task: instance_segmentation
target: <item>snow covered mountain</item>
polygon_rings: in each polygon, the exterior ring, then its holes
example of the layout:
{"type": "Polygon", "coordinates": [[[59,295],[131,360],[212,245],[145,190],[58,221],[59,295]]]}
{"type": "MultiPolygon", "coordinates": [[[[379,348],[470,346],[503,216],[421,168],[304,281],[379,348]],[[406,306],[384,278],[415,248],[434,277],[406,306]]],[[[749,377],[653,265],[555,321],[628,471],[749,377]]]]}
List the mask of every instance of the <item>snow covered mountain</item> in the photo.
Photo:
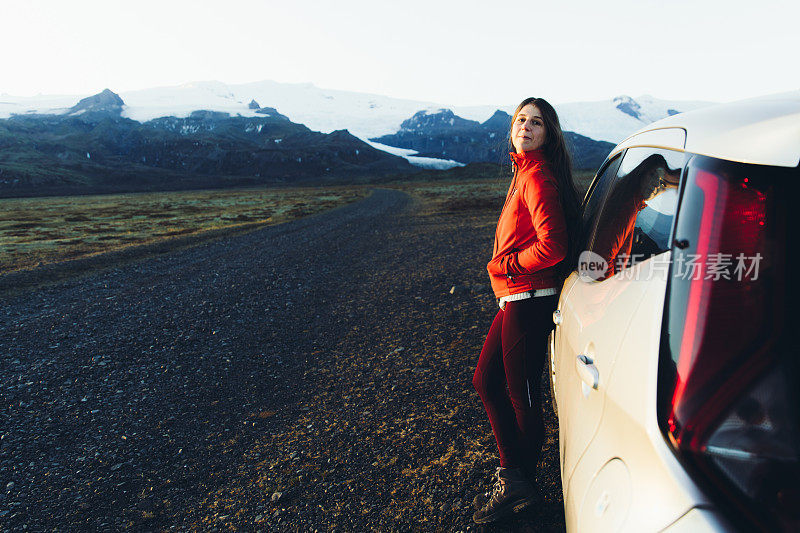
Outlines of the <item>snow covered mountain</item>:
{"type": "MultiPolygon", "coordinates": [[[[402,123],[400,130],[395,134],[372,138],[372,143],[416,151],[415,156],[462,163],[484,162],[506,164],[510,163],[507,137],[512,118],[508,113],[498,110],[488,120],[481,122],[461,118],[449,109],[441,109],[436,112],[420,111],[402,123]]],[[[564,131],[565,139],[571,152],[574,169],[597,169],[615,145],[611,143],[595,140],[570,131],[564,131]]]]}
{"type": "Polygon", "coordinates": [[[249,104],[257,117],[232,116],[227,112],[195,110],[187,117],[168,116],[140,122],[121,116],[125,103],[118,95],[107,89],[100,93],[83,99],[59,114],[19,114],[0,120],[0,197],[172,190],[284,183],[336,183],[402,175],[415,171],[407,159],[374,147],[344,130],[322,133],[293,122],[272,107],[262,108],[255,101],[249,104]]]}
{"type": "MultiPolygon", "coordinates": [[[[486,122],[498,109],[512,113],[515,105],[458,106],[422,101],[401,99],[378,95],[318,88],[312,84],[291,84],[268,81],[229,85],[216,81],[203,81],[168,87],[162,87],[119,93],[125,104],[121,116],[142,122],[165,116],[187,117],[195,110],[219,111],[246,117],[265,116],[249,105],[253,99],[262,106],[272,107],[295,122],[324,133],[345,128],[361,139],[393,134],[399,131],[402,122],[421,110],[437,111],[445,106],[464,119],[486,122]]],[[[556,104],[563,128],[594,139],[616,143],[648,123],[672,114],[711,105],[707,102],[658,100],[649,96],[635,97],[622,96],[609,100],[556,104]]],[[[17,97],[4,94],[0,96],[0,118],[7,118],[13,114],[38,113],[65,113],[81,98],[89,95],[17,97]]]]}

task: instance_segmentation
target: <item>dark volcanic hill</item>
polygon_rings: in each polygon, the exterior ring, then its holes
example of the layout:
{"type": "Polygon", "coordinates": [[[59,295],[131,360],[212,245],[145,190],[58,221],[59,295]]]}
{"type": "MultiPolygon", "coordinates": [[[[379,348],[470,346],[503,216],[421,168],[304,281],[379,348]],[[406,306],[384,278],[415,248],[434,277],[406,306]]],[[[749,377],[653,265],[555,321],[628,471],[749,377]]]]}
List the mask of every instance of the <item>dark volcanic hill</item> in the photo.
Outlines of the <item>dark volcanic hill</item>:
{"type": "Polygon", "coordinates": [[[258,108],[259,117],[241,117],[213,111],[196,111],[186,118],[164,117],[141,123],[122,117],[123,101],[114,92],[106,91],[84,99],[66,113],[59,115],[16,115],[0,122],[0,196],[137,191],[226,186],[281,182],[285,183],[348,180],[412,171],[413,167],[404,159],[376,149],[343,130],[325,134],[312,131],[302,124],[294,123],[273,108],[258,108]]]}
{"type": "Polygon", "coordinates": [[[76,115],[83,112],[100,113],[107,113],[111,115],[119,115],[125,102],[115,93],[105,88],[101,93],[82,99],[68,111],[68,115],[76,115]]]}
{"type": "MultiPolygon", "coordinates": [[[[387,145],[416,150],[420,156],[451,159],[464,163],[481,162],[505,163],[509,161],[508,153],[510,149],[507,138],[510,126],[511,116],[499,110],[483,123],[461,118],[448,109],[442,109],[436,112],[420,111],[402,123],[399,131],[395,134],[370,139],[387,145]]],[[[596,169],[603,161],[614,145],[604,141],[597,141],[573,132],[564,131],[566,140],[573,156],[573,164],[576,169],[596,169]]]]}

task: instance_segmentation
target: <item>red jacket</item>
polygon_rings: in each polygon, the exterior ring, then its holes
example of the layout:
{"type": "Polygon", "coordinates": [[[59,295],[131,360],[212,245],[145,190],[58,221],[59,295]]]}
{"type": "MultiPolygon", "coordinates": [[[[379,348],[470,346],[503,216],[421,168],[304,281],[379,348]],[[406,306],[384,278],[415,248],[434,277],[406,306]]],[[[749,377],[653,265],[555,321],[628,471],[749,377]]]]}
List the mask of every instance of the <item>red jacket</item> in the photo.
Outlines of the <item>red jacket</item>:
{"type": "Polygon", "coordinates": [[[567,252],[567,231],[562,208],[559,201],[557,182],[548,168],[541,149],[511,155],[517,168],[497,225],[492,259],[487,266],[493,291],[497,298],[531,290],[555,287],[557,283],[554,266],[564,258],[567,252]]]}

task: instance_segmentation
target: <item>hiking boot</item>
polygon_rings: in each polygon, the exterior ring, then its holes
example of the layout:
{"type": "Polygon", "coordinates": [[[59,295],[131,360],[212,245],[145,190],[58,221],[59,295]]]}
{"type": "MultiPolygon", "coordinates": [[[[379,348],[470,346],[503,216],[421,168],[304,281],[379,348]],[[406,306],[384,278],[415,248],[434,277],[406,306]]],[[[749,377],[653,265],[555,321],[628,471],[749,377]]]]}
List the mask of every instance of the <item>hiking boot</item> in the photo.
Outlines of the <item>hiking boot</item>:
{"type": "MultiPolygon", "coordinates": [[[[521,469],[514,469],[499,467],[496,473],[496,481],[492,491],[481,507],[473,515],[474,522],[478,524],[493,522],[505,516],[522,511],[536,500],[536,493],[533,487],[528,481],[521,469]]],[[[477,495],[472,504],[479,503],[483,495],[477,495]]]]}
{"type": "MultiPolygon", "coordinates": [[[[522,467],[522,473],[532,487],[536,487],[536,465],[531,466],[530,464],[527,464],[522,467]]],[[[476,510],[481,509],[489,500],[492,494],[493,490],[490,490],[476,495],[473,500],[473,508],[476,510]]]]}
{"type": "Polygon", "coordinates": [[[488,491],[486,492],[480,493],[475,496],[473,500],[473,508],[476,510],[481,509],[489,500],[493,491],[488,491]]]}

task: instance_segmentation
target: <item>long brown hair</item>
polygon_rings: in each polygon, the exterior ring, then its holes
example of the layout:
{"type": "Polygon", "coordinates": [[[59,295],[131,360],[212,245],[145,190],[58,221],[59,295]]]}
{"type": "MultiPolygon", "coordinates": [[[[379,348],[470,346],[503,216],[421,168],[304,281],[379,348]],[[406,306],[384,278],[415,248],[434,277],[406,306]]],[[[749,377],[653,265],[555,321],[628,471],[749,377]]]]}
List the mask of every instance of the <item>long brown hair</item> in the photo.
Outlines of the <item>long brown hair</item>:
{"type": "MultiPolygon", "coordinates": [[[[561,277],[565,278],[576,264],[580,218],[580,206],[572,175],[572,159],[566,144],[558,116],[552,105],[542,98],[530,97],[522,101],[517,107],[512,117],[511,129],[521,109],[529,104],[535,105],[541,113],[545,129],[545,143],[541,148],[551,171],[558,184],[559,198],[564,213],[568,234],[568,251],[565,260],[559,263],[557,270],[561,277]]],[[[515,151],[513,146],[510,128],[508,136],[509,151],[515,151]]]]}

